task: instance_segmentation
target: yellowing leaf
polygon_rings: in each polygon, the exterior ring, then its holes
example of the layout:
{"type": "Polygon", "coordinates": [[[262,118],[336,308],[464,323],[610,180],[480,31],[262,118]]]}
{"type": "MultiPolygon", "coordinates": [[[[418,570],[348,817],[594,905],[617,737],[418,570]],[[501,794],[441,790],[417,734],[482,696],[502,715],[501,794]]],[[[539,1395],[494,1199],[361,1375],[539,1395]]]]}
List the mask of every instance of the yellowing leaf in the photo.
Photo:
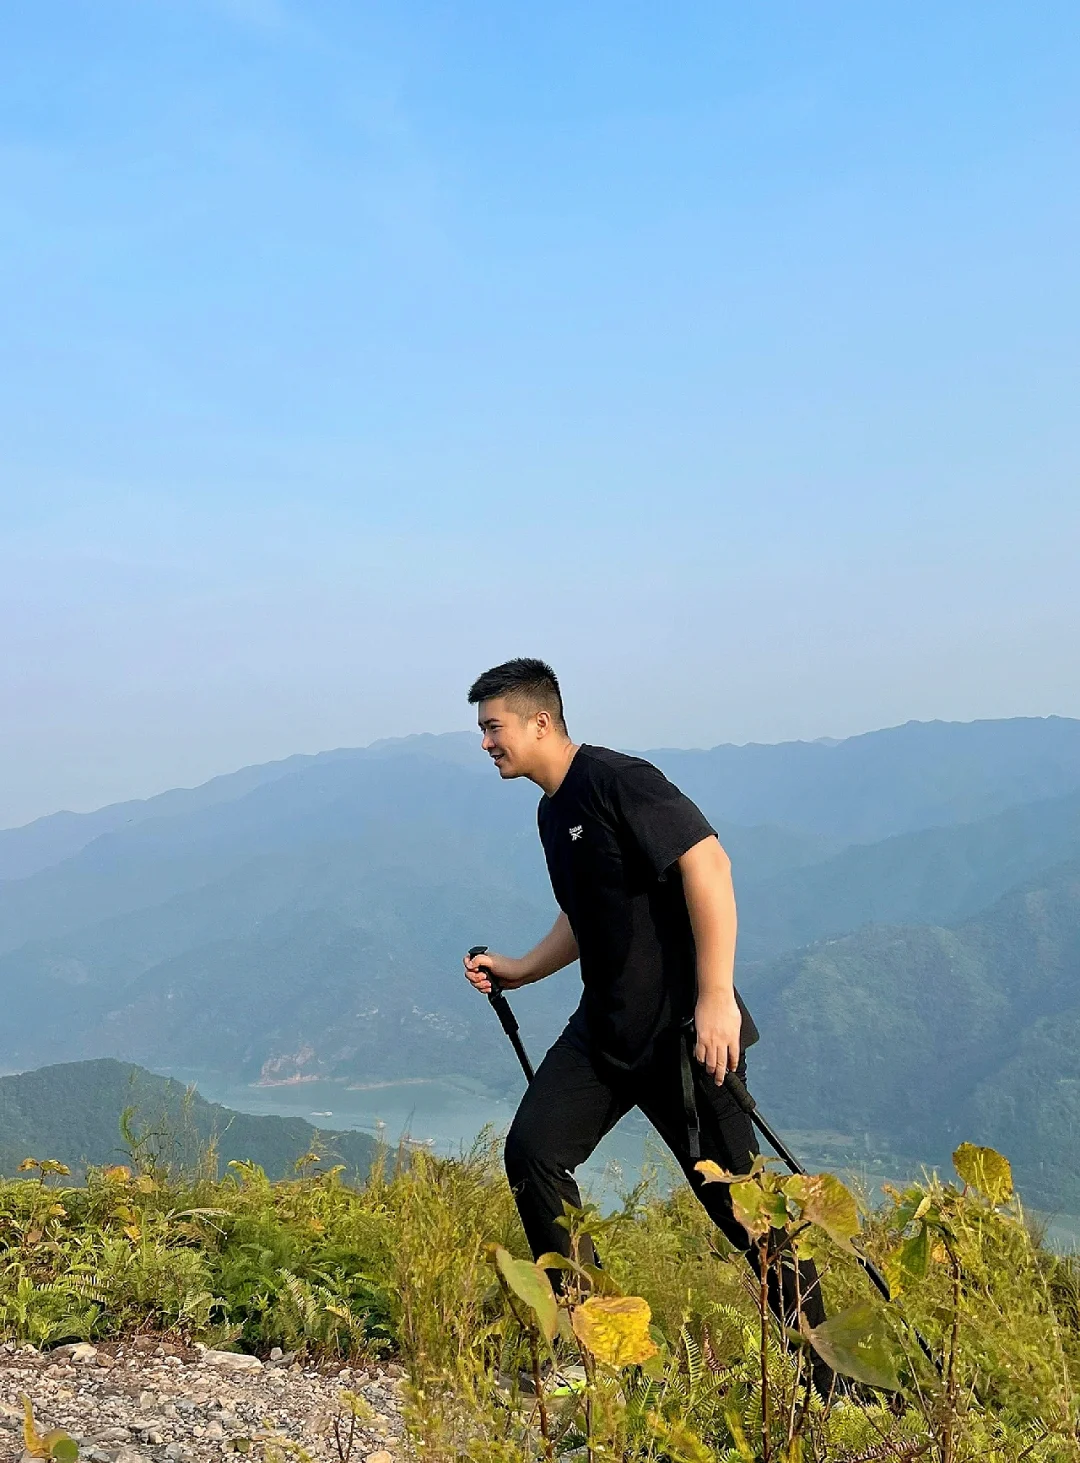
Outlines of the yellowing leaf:
{"type": "Polygon", "coordinates": [[[21,1398],[24,1412],[23,1433],[26,1454],[34,1458],[51,1459],[56,1463],[74,1463],[78,1456],[78,1445],[64,1429],[53,1429],[43,1435],[37,1431],[30,1398],[24,1394],[21,1398]]]}
{"type": "Polygon", "coordinates": [[[19,1163],[17,1171],[21,1172],[35,1169],[40,1167],[39,1161],[31,1157],[27,1157],[19,1163]]]}
{"type": "Polygon", "coordinates": [[[695,1170],[702,1174],[704,1183],[717,1182],[732,1183],[745,1181],[754,1177],[767,1168],[767,1160],[760,1155],[755,1155],[749,1170],[738,1174],[729,1172],[711,1160],[701,1160],[695,1164],[695,1170]]]}
{"type": "Polygon", "coordinates": [[[131,1171],[129,1167],[124,1165],[113,1165],[104,1169],[102,1175],[105,1180],[109,1182],[127,1182],[131,1177],[131,1171]]]}
{"type": "Polygon", "coordinates": [[[1007,1159],[992,1148],[963,1143],[954,1151],[953,1160],[957,1172],[964,1183],[975,1189],[995,1206],[1005,1202],[1013,1193],[1011,1167],[1007,1159]]]}
{"type": "Polygon", "coordinates": [[[658,1349],[649,1333],[651,1313],[648,1303],[640,1297],[591,1297],[573,1310],[571,1319],[574,1331],[587,1350],[599,1361],[614,1367],[642,1364],[658,1353],[658,1349]]]}
{"type": "Polygon", "coordinates": [[[34,1457],[46,1457],[48,1452],[44,1439],[37,1431],[31,1401],[25,1394],[21,1398],[24,1411],[23,1433],[25,1449],[27,1453],[34,1457]]]}
{"type": "Polygon", "coordinates": [[[558,1304],[545,1270],[532,1262],[516,1259],[504,1248],[499,1245],[494,1252],[495,1264],[510,1290],[532,1310],[542,1333],[550,1343],[554,1338],[558,1323],[558,1304]]]}
{"type": "Polygon", "coordinates": [[[759,1238],[767,1234],[773,1222],[768,1198],[759,1185],[753,1182],[742,1181],[731,1184],[730,1191],[734,1214],[739,1223],[743,1225],[752,1238],[759,1238]]]}
{"type": "Polygon", "coordinates": [[[859,1232],[860,1227],[857,1206],[854,1198],[841,1181],[830,1173],[815,1175],[794,1175],[784,1183],[785,1192],[799,1204],[802,1218],[824,1230],[835,1243],[845,1250],[852,1251],[851,1239],[859,1232]]]}
{"type": "Polygon", "coordinates": [[[701,1160],[695,1164],[695,1168],[703,1177],[703,1182],[708,1183],[713,1182],[730,1183],[738,1181],[745,1176],[731,1173],[724,1169],[713,1160],[701,1160]]]}

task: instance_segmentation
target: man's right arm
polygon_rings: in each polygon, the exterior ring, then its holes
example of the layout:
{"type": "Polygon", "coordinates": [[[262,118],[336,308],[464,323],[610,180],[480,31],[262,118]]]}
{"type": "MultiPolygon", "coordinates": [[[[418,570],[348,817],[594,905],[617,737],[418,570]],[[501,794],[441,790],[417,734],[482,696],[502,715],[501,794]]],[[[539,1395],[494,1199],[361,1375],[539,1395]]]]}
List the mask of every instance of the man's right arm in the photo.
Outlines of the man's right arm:
{"type": "Polygon", "coordinates": [[[463,959],[466,977],[475,988],[486,995],[491,989],[490,975],[494,975],[501,989],[513,990],[542,979],[570,964],[578,958],[577,943],[565,913],[560,912],[551,930],[535,947],[522,957],[515,958],[491,952],[463,959]]]}

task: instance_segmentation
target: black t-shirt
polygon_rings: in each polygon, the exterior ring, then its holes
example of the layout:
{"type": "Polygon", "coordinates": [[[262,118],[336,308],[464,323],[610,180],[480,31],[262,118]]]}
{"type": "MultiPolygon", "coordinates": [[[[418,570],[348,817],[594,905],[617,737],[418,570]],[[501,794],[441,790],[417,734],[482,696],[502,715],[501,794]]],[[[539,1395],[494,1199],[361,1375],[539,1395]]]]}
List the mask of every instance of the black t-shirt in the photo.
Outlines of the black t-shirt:
{"type": "MultiPolygon", "coordinates": [[[[584,993],[570,1029],[622,1065],[640,1060],[658,1030],[693,1015],[696,998],[695,943],[676,859],[715,831],[695,805],[647,761],[606,749],[580,745],[558,790],[538,803],[538,826],[555,897],[573,929],[578,946],[584,993]]],[[[743,1047],[757,1040],[758,1032],[741,1001],[743,1047]]]]}

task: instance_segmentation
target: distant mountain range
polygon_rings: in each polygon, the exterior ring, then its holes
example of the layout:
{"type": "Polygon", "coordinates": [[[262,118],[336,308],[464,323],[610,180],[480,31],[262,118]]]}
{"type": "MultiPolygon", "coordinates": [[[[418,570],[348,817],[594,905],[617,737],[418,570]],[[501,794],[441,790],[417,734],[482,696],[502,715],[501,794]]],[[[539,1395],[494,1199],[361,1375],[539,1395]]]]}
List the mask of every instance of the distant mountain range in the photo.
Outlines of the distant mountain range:
{"type": "MultiPolygon", "coordinates": [[[[0,992],[4,1005],[0,1060],[11,1069],[104,1056],[236,1082],[301,1075],[346,1080],[466,1073],[506,1092],[519,1082],[513,1058],[487,1008],[461,979],[460,953],[474,942],[519,952],[545,931],[555,913],[535,833],[536,788],[499,782],[471,733],[418,737],[249,768],[199,787],[83,815],[60,814],[0,836],[0,992]]],[[[976,1140],[1003,1133],[1048,1202],[1080,1202],[1058,1155],[1080,1171],[1080,1137],[1070,1139],[1068,1032],[1080,915],[1066,892],[1080,849],[1080,721],[1052,718],[964,724],[916,723],[839,742],[646,752],[703,806],[732,856],[740,909],[739,979],[765,1034],[752,1059],[756,1082],[774,1110],[844,1132],[854,1127],[917,1156],[939,1151],[955,1131],[976,1140]],[[1052,941],[1029,922],[1040,898],[1055,909],[1052,941]],[[1025,1083],[1007,1066],[1024,1052],[1025,1083]]],[[[534,1049],[552,1038],[578,997],[576,973],[566,971],[516,998],[524,1032],[534,1049]]]]}
{"type": "Polygon", "coordinates": [[[0,1173],[10,1177],[25,1158],[56,1159],[68,1166],[77,1182],[88,1167],[132,1162],[121,1136],[120,1115],[131,1109],[132,1132],[159,1163],[193,1169],[213,1145],[220,1174],[233,1159],[254,1161],[273,1179],[292,1176],[297,1160],[315,1151],[325,1167],[342,1162],[350,1174],[367,1175],[378,1150],[374,1139],[358,1132],[321,1132],[300,1118],[248,1115],[208,1102],[176,1081],[123,1062],[107,1059],[49,1066],[35,1071],[0,1077],[0,1173]]]}

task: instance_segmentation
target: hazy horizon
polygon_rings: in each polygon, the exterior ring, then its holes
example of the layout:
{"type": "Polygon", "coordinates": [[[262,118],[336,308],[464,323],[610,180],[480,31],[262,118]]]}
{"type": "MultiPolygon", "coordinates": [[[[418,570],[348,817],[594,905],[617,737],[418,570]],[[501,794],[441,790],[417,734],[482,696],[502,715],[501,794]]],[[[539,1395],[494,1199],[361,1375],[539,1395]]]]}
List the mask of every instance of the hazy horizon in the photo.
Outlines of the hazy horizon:
{"type": "MultiPolygon", "coordinates": [[[[163,793],[198,787],[219,777],[228,776],[249,767],[286,760],[293,756],[311,756],[366,749],[386,741],[400,741],[416,737],[467,736],[475,733],[477,744],[477,766],[484,766],[479,734],[472,726],[435,732],[423,731],[401,733],[393,737],[376,737],[369,742],[311,749],[301,749],[275,757],[218,768],[190,783],[170,782],[158,787],[83,807],[64,807],[50,808],[17,822],[0,824],[0,832],[22,827],[41,818],[64,813],[90,813],[115,803],[148,800],[163,793]]],[[[858,737],[891,730],[912,723],[945,722],[945,718],[910,719],[884,727],[865,728],[842,737],[833,737],[826,734],[819,737],[783,738],[770,742],[750,740],[745,742],[704,742],[680,744],[668,743],[647,747],[624,742],[612,744],[624,750],[641,753],[677,750],[711,750],[721,746],[777,745],[793,742],[826,743],[832,744],[858,737]]],[[[1046,717],[1017,719],[1052,719],[1060,714],[1048,713],[1046,717]]],[[[951,724],[967,724],[950,718],[951,724]]],[[[587,737],[579,737],[581,741],[594,740],[587,737]]]]}
{"type": "Polygon", "coordinates": [[[465,689],[480,670],[515,653],[544,655],[560,673],[574,733],[601,743],[647,747],[838,737],[906,721],[1079,713],[1080,440],[1075,387],[1080,360],[1079,11],[1040,4],[857,7],[839,0],[735,9],[693,0],[665,11],[562,3],[512,13],[486,0],[454,11],[428,0],[390,11],[365,1],[205,0],[181,6],[109,0],[64,14],[20,6],[7,17],[0,92],[0,441],[0,825],[198,783],[223,770],[432,726],[468,727],[465,689]]]}

